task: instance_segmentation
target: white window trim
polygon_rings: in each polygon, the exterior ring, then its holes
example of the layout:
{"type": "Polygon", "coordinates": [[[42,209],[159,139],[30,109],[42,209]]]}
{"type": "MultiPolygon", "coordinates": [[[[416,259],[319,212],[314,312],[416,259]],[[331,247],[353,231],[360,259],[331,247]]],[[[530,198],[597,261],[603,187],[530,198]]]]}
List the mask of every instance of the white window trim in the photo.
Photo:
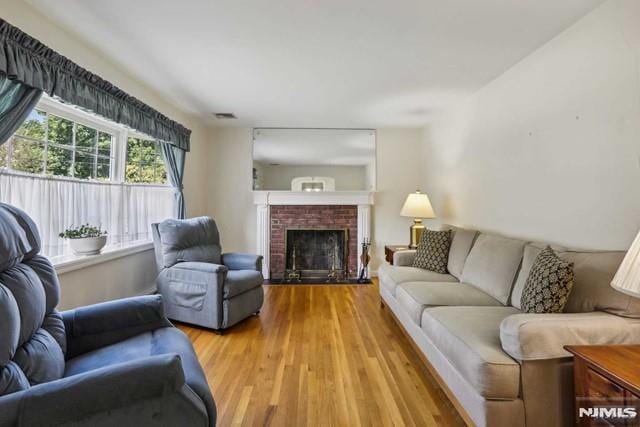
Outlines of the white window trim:
{"type": "Polygon", "coordinates": [[[139,186],[153,186],[170,187],[170,182],[162,183],[131,183],[125,181],[126,153],[128,137],[133,137],[148,140],[155,140],[153,137],[80,109],[72,105],[62,103],[44,94],[35,108],[50,114],[60,117],[114,136],[111,159],[110,176],[109,181],[80,179],[72,177],[52,176],[44,174],[38,174],[24,173],[7,168],[0,168],[8,173],[14,173],[51,179],[68,179],[77,181],[104,184],[119,184],[139,186]]]}

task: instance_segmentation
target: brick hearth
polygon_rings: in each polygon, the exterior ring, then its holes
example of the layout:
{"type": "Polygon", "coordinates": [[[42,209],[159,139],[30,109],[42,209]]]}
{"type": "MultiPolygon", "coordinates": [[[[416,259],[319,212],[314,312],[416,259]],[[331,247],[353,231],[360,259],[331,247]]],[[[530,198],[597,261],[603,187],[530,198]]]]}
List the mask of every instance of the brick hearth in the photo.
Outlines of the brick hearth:
{"type": "Polygon", "coordinates": [[[270,278],[275,279],[283,279],[285,267],[285,230],[289,228],[295,228],[340,229],[345,228],[349,230],[348,246],[349,250],[348,263],[349,277],[357,276],[357,231],[358,215],[357,206],[353,205],[272,205],[270,209],[271,224],[270,247],[270,278]]]}

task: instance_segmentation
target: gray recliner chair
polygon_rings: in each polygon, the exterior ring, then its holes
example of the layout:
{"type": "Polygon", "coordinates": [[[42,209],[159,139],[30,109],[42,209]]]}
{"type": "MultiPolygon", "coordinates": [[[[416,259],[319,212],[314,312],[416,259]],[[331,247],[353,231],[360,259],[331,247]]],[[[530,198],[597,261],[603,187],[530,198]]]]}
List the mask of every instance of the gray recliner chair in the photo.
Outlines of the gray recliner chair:
{"type": "Polygon", "coordinates": [[[158,272],[157,285],[159,293],[164,297],[167,314],[170,319],[202,326],[221,332],[250,316],[259,313],[264,301],[262,267],[262,256],[239,253],[230,253],[222,254],[218,229],[214,220],[208,217],[200,217],[184,220],[167,220],[158,224],[152,224],[152,228],[158,272]]]}
{"type": "Polygon", "coordinates": [[[58,278],[54,268],[47,258],[39,254],[41,243],[36,226],[24,212],[9,205],[0,203],[0,426],[177,426],[181,425],[216,427],[216,409],[206,378],[187,336],[171,324],[165,315],[161,296],[157,295],[124,299],[80,308],[61,313],[56,310],[60,293],[58,278]]]}

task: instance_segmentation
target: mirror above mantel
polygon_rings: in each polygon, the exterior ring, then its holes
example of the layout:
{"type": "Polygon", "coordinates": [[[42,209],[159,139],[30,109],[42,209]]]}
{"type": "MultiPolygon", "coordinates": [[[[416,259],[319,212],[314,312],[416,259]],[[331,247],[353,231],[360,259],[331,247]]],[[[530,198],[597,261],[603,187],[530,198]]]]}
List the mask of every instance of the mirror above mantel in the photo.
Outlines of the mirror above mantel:
{"type": "Polygon", "coordinates": [[[332,192],[375,191],[376,183],[376,135],[373,129],[311,129],[289,128],[255,128],[253,134],[253,191],[284,191],[317,193],[322,192],[332,192]]]}

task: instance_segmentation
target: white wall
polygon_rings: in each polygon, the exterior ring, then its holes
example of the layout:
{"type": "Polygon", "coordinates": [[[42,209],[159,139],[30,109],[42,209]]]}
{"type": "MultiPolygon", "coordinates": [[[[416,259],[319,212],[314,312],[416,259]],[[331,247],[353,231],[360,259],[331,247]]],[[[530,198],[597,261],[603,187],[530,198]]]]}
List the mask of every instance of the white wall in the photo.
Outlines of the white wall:
{"type": "MultiPolygon", "coordinates": [[[[224,250],[256,251],[256,217],[251,188],[252,180],[251,174],[252,160],[251,149],[252,129],[248,128],[239,129],[216,129],[212,131],[211,162],[212,173],[209,211],[214,215],[220,229],[224,250]]],[[[408,193],[415,191],[422,181],[421,148],[420,133],[419,129],[378,129],[377,134],[377,173],[378,191],[375,196],[372,237],[374,244],[372,255],[371,270],[375,271],[384,258],[384,244],[408,244],[411,220],[398,215],[408,193]]]]}
{"type": "Polygon", "coordinates": [[[640,3],[636,0],[610,0],[488,85],[455,110],[423,131],[425,185],[436,210],[444,221],[496,231],[527,238],[546,240],[578,247],[605,249],[626,249],[640,226],[640,3]]]}
{"type": "MultiPolygon", "coordinates": [[[[171,118],[192,129],[191,150],[187,157],[184,184],[189,216],[203,215],[207,213],[207,200],[205,186],[208,181],[208,145],[209,131],[198,119],[176,109],[169,100],[164,99],[151,90],[143,83],[122,72],[98,52],[86,45],[51,22],[22,0],[0,0],[2,18],[84,67],[111,82],[171,118]]],[[[149,289],[155,270],[152,250],[130,257],[122,258],[68,273],[60,275],[62,297],[61,307],[68,308],[116,298],[134,295],[149,289]]]]}
{"type": "Polygon", "coordinates": [[[211,138],[212,142],[209,162],[211,170],[211,175],[206,186],[209,192],[207,196],[208,208],[216,221],[220,231],[224,251],[243,251],[256,252],[256,209],[253,203],[252,182],[252,128],[220,128],[211,130],[211,138]]]}
{"type": "MultiPolygon", "coordinates": [[[[371,270],[376,271],[379,265],[384,262],[384,246],[388,244],[409,244],[409,228],[412,223],[412,219],[400,217],[400,211],[407,195],[419,188],[423,178],[424,167],[421,161],[421,148],[420,131],[416,129],[377,129],[377,189],[373,214],[373,240],[371,270]]],[[[424,224],[430,226],[429,221],[424,224]]]]}
{"type": "Polygon", "coordinates": [[[294,178],[299,177],[311,176],[318,177],[322,176],[334,178],[336,191],[359,191],[371,189],[371,184],[367,183],[367,166],[342,166],[320,165],[281,165],[277,166],[267,165],[262,165],[262,184],[261,189],[266,190],[291,190],[291,183],[294,178]]]}
{"type": "Polygon", "coordinates": [[[155,290],[155,280],[156,276],[155,261],[153,250],[144,251],[59,275],[61,283],[61,299],[58,309],[64,310],[95,303],[133,296],[148,294],[155,290]]]}

